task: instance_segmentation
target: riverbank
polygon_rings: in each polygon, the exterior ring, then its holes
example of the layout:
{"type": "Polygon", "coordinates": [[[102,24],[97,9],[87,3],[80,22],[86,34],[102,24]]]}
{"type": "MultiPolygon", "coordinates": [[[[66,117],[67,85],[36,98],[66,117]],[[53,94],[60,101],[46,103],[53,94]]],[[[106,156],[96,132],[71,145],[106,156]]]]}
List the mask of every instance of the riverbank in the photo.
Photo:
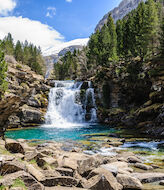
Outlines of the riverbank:
{"type": "Polygon", "coordinates": [[[138,156],[131,152],[124,151],[117,149],[116,154],[105,156],[98,154],[89,155],[83,152],[83,149],[77,145],[66,151],[66,144],[59,143],[52,141],[31,141],[20,139],[16,141],[15,140],[7,139],[6,146],[4,141],[0,141],[0,150],[1,166],[0,170],[1,176],[0,182],[2,190],[8,187],[8,189],[30,189],[28,190],[37,189],[44,189],[48,190],[51,189],[56,190],[65,189],[90,189],[99,190],[104,189],[108,190],[131,189],[145,189],[143,190],[163,189],[162,182],[164,179],[164,166],[152,163],[146,163],[142,156],[138,156]]]}

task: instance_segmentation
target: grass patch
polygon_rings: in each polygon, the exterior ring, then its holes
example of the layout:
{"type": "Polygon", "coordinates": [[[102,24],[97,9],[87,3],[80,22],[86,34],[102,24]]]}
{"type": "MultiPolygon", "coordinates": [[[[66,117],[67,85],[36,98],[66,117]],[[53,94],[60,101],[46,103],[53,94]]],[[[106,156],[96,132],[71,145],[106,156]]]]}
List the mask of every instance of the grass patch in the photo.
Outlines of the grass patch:
{"type": "Polygon", "coordinates": [[[6,187],[2,185],[1,187],[0,185],[0,190],[6,190],[6,187]]]}
{"type": "Polygon", "coordinates": [[[4,149],[0,147],[0,154],[5,155],[11,155],[11,153],[5,149],[4,149]]]}
{"type": "Polygon", "coordinates": [[[31,164],[37,164],[36,160],[34,159],[29,162],[31,164]]]}
{"type": "Polygon", "coordinates": [[[17,179],[13,182],[15,183],[11,186],[14,187],[21,187],[25,189],[26,190],[27,190],[27,189],[24,183],[21,179],[17,179]]]}

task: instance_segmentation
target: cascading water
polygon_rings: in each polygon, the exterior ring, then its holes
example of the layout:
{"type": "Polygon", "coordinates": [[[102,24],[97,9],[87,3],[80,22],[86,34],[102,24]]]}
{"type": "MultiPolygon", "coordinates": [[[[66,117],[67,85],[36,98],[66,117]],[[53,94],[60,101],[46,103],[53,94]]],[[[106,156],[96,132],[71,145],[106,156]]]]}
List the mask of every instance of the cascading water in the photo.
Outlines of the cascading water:
{"type": "Polygon", "coordinates": [[[54,127],[65,128],[82,125],[82,124],[86,123],[86,119],[89,122],[97,122],[96,107],[94,95],[94,90],[91,86],[91,82],[88,82],[88,87],[85,92],[85,99],[83,102],[81,99],[81,87],[83,83],[82,82],[62,81],[56,81],[55,83],[55,87],[50,90],[49,99],[49,103],[48,110],[46,116],[46,124],[54,127]]]}

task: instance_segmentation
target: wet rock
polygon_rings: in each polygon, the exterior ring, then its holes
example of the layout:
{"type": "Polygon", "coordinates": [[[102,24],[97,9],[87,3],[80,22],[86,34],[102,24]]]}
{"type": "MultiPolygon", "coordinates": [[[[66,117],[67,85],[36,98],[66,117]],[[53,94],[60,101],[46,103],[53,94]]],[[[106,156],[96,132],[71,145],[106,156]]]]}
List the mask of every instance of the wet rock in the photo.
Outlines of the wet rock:
{"type": "Polygon", "coordinates": [[[18,153],[25,154],[25,151],[23,145],[21,143],[11,139],[7,139],[6,142],[5,148],[9,151],[13,153],[18,153]]]}
{"type": "Polygon", "coordinates": [[[79,182],[80,181],[76,179],[71,177],[65,176],[61,176],[63,177],[55,177],[47,178],[43,181],[41,181],[42,184],[47,187],[59,186],[63,186],[70,187],[77,186],[79,182]]]}
{"type": "Polygon", "coordinates": [[[127,189],[142,189],[142,185],[140,181],[136,178],[132,177],[128,175],[122,174],[118,174],[117,177],[118,184],[119,183],[124,187],[122,188],[126,190],[127,189]]]}
{"type": "Polygon", "coordinates": [[[150,166],[140,163],[136,163],[134,166],[137,168],[144,170],[153,170],[153,168],[154,167],[150,166]]]}
{"type": "Polygon", "coordinates": [[[138,178],[141,182],[142,183],[151,183],[159,181],[164,180],[164,173],[133,173],[132,176],[138,178]]]}
{"type": "Polygon", "coordinates": [[[24,170],[25,172],[26,168],[25,164],[22,163],[18,161],[10,161],[6,162],[3,162],[1,165],[0,171],[1,175],[11,174],[12,173],[23,170],[24,170]]]}
{"type": "Polygon", "coordinates": [[[92,190],[122,190],[122,185],[120,185],[114,177],[112,178],[111,179],[112,174],[110,175],[109,173],[109,176],[107,172],[106,174],[102,174],[94,176],[95,177],[90,178],[84,186],[84,188],[86,188],[92,190]]]}
{"type": "Polygon", "coordinates": [[[44,190],[44,189],[43,185],[38,182],[37,181],[36,179],[29,174],[23,171],[18,171],[20,172],[17,172],[10,174],[4,176],[3,179],[0,180],[0,185],[9,186],[11,186],[14,182],[16,179],[20,179],[23,180],[24,183],[28,190],[44,190]]]}

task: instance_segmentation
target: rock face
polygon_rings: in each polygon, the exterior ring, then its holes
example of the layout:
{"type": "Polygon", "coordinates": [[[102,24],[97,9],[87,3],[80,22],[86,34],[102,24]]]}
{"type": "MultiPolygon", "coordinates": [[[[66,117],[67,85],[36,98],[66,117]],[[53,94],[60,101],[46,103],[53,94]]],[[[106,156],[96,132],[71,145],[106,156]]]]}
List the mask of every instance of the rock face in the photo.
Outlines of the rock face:
{"type": "Polygon", "coordinates": [[[47,81],[44,80],[43,76],[39,75],[34,72],[26,65],[22,65],[16,61],[12,56],[6,56],[6,61],[8,64],[7,80],[8,82],[8,90],[10,93],[7,92],[0,102],[0,130],[5,127],[14,128],[33,126],[40,124],[43,122],[44,115],[48,104],[48,94],[51,87],[47,85],[47,81]]]}
{"type": "Polygon", "coordinates": [[[143,0],[122,0],[118,7],[115,8],[104,16],[102,20],[100,21],[96,27],[95,31],[100,30],[102,30],[100,29],[104,26],[103,25],[107,23],[107,19],[109,14],[111,14],[115,22],[120,19],[121,19],[131,11],[136,8],[141,1],[145,1],[143,0]]]}
{"type": "MultiPolygon", "coordinates": [[[[104,77],[92,79],[94,84],[96,93],[96,101],[98,109],[98,117],[101,123],[105,123],[111,126],[123,126],[127,129],[134,129],[134,125],[137,132],[137,134],[142,134],[152,136],[159,138],[164,138],[164,74],[163,70],[162,61],[152,61],[140,66],[141,71],[136,75],[127,71],[122,71],[123,67],[128,67],[127,65],[121,66],[124,64],[113,65],[108,68],[102,68],[101,72],[104,77]],[[141,75],[144,77],[139,77],[141,75]]],[[[136,64],[141,64],[141,60],[136,60],[134,63],[134,68],[136,64]]]]}

